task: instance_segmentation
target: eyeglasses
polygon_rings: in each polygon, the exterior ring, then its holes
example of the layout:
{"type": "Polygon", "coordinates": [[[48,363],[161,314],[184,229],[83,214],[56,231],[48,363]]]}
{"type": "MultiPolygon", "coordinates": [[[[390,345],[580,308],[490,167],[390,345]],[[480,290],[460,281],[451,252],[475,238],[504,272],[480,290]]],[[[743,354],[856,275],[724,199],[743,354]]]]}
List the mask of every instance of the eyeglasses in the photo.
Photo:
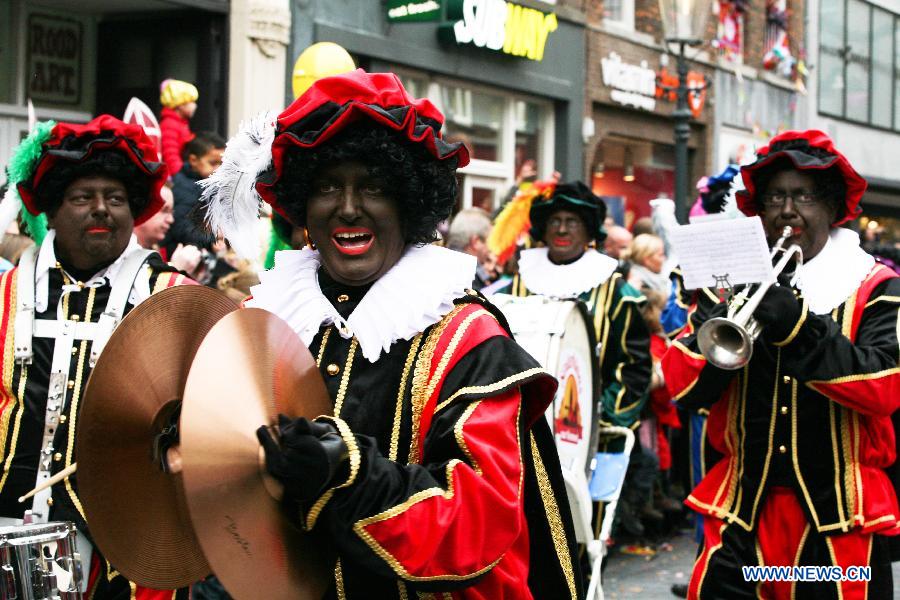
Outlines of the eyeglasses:
{"type": "Polygon", "coordinates": [[[784,206],[789,197],[795,206],[811,206],[819,201],[817,193],[809,191],[792,193],[778,192],[762,195],[762,204],[767,208],[779,208],[784,206]]]}

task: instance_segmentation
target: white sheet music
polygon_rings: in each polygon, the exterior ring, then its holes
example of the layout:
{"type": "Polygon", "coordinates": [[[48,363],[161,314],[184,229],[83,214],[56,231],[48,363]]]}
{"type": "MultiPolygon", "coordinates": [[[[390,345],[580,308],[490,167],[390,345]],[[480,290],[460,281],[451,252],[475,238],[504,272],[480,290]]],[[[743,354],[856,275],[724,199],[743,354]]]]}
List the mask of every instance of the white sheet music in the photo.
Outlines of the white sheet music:
{"type": "Polygon", "coordinates": [[[774,276],[767,243],[760,218],[753,217],[700,223],[681,226],[671,231],[671,240],[680,262],[686,290],[703,287],[725,287],[748,283],[756,283],[773,280],[774,276]]]}

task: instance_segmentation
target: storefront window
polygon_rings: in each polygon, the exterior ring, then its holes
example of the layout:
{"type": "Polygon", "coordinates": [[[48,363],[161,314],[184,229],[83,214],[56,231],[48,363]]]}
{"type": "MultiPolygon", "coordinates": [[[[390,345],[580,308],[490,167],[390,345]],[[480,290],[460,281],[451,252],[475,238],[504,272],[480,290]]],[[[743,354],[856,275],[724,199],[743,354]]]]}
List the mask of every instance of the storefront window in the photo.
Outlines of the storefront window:
{"type": "Polygon", "coordinates": [[[441,85],[441,102],[446,120],[445,137],[452,137],[466,141],[472,153],[472,158],[489,161],[502,161],[504,157],[502,152],[501,135],[504,112],[504,99],[500,96],[451,85],[441,85]]]}
{"type": "Polygon", "coordinates": [[[847,43],[850,48],[850,55],[847,65],[847,104],[846,109],[847,117],[853,120],[868,121],[869,113],[870,33],[869,6],[858,0],[849,0],[847,14],[848,23],[854,23],[847,30],[847,43]]]}
{"type": "Polygon", "coordinates": [[[10,104],[14,102],[14,93],[13,76],[15,69],[13,50],[12,3],[0,1],[0,103],[6,103],[10,104]]]}
{"type": "Polygon", "coordinates": [[[518,173],[523,164],[527,159],[536,161],[539,157],[539,122],[541,111],[540,106],[534,103],[525,101],[516,101],[514,106],[516,129],[515,136],[515,172],[518,173]]]}
{"type": "Polygon", "coordinates": [[[604,199],[608,209],[607,214],[618,224],[631,228],[636,219],[650,215],[650,200],[661,197],[671,197],[674,189],[674,148],[670,145],[652,143],[643,140],[618,138],[602,140],[596,151],[592,182],[593,192],[604,199]]]}
{"type": "Polygon", "coordinates": [[[836,0],[820,3],[819,111],[824,114],[868,125],[900,130],[900,33],[900,16],[865,0],[836,0]]]}
{"type": "Polygon", "coordinates": [[[874,8],[872,16],[873,28],[872,57],[873,61],[872,72],[872,124],[889,129],[892,125],[892,109],[893,83],[892,64],[894,25],[894,17],[886,11],[874,8]]]}
{"type": "Polygon", "coordinates": [[[409,93],[411,95],[416,98],[420,98],[427,97],[428,93],[428,83],[426,79],[416,77],[407,75],[401,75],[400,78],[404,87],[409,93]]]}

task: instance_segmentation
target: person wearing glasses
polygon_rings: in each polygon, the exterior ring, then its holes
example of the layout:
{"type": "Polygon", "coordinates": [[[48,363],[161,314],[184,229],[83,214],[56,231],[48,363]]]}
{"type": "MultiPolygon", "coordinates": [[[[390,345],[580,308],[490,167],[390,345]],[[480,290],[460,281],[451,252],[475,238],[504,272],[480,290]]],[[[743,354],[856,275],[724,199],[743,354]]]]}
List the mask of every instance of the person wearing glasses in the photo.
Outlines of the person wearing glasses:
{"type": "Polygon", "coordinates": [[[724,316],[726,304],[713,302],[714,293],[701,293],[683,337],[674,343],[663,360],[666,383],[675,401],[690,409],[709,409],[708,433],[712,444],[723,455],[689,496],[685,504],[704,516],[704,541],[689,584],[688,598],[699,598],[892,598],[889,538],[900,534],[900,515],[894,485],[887,473],[898,454],[892,417],[900,407],[900,378],[898,338],[899,277],[861,250],[857,233],[840,226],[857,217],[866,183],[823,132],[812,130],[784,132],[760,149],[756,161],[740,170],[747,190],[738,196],[738,206],[747,216],[760,215],[770,245],[790,226],[792,235],[786,244],[798,244],[803,253],[796,289],[781,284],[769,288],[754,315],[763,326],[749,363],[740,370],[723,370],[708,363],[699,352],[695,332],[708,317],[724,316]],[[828,579],[798,581],[788,577],[754,580],[742,566],[831,566],[828,579]],[[871,567],[870,577],[857,577],[849,567],[871,567]]]}

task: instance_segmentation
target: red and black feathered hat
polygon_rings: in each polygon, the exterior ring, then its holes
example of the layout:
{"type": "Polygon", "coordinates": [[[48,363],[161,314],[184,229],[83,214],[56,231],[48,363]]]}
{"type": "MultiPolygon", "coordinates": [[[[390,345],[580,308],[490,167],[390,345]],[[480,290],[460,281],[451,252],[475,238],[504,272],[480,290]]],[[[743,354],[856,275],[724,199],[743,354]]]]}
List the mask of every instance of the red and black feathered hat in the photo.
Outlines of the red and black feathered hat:
{"type": "Polygon", "coordinates": [[[787,158],[798,171],[823,171],[833,168],[837,169],[841,175],[846,187],[844,212],[832,226],[837,226],[855,219],[861,212],[859,204],[868,184],[850,164],[846,157],[836,150],[830,137],[822,131],[816,130],[805,131],[787,131],[772,138],[768,145],[757,150],[757,159],[754,163],[741,167],[741,173],[746,190],[737,193],[737,203],[740,210],[748,216],[758,215],[760,202],[756,200],[757,188],[756,182],[759,174],[780,159],[787,158]],[[815,148],[820,152],[809,152],[815,148]]]}
{"type": "Polygon", "coordinates": [[[272,163],[268,171],[258,175],[256,189],[262,198],[281,212],[274,187],[283,174],[284,156],[291,148],[314,148],[323,144],[351,125],[361,120],[369,120],[401,133],[412,143],[420,145],[438,160],[456,159],[458,168],[467,165],[469,161],[468,151],[463,144],[444,142],[440,132],[445,118],[428,99],[416,99],[409,95],[396,75],[392,73],[367,73],[362,68],[351,72],[321,79],[313,83],[310,88],[277,117],[275,135],[271,150],[272,163]]]}
{"type": "Polygon", "coordinates": [[[57,123],[53,128],[49,139],[41,145],[41,153],[29,178],[16,184],[26,210],[35,215],[45,212],[48,207],[39,205],[39,191],[43,183],[53,176],[53,168],[61,162],[81,163],[103,152],[117,152],[124,156],[145,175],[147,180],[148,202],[141,214],[135,216],[135,225],[141,224],[158,211],[164,202],[159,193],[168,176],[166,166],[159,161],[156,147],[139,125],[125,123],[110,115],[100,115],[85,125],[57,123]]]}

